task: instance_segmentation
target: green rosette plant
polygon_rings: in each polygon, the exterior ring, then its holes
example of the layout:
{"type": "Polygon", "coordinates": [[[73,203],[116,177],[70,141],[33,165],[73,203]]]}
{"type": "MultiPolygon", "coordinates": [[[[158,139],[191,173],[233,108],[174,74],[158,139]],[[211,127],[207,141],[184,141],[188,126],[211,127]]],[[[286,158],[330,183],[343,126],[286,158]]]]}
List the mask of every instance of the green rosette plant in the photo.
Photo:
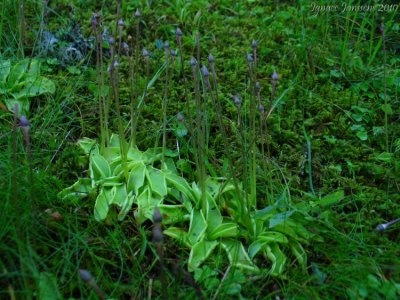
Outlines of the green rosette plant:
{"type": "Polygon", "coordinates": [[[241,185],[236,186],[225,178],[206,178],[206,210],[203,209],[201,190],[196,182],[190,184],[178,172],[172,159],[176,154],[167,150],[165,154],[165,163],[162,169],[156,167],[162,159],[162,148],[153,148],[143,152],[134,147],[130,147],[127,154],[127,177],[121,158],[119,135],[112,135],[109,145],[102,154],[96,141],[88,138],[81,139],[78,143],[89,160],[88,178],[80,178],[76,183],[60,192],[59,197],[64,200],[75,201],[90,196],[95,199],[94,216],[97,221],[103,221],[117,213],[118,220],[123,220],[133,208],[136,222],[140,224],[147,220],[152,220],[154,209],[158,207],[163,217],[164,234],[175,239],[182,245],[190,250],[188,261],[188,270],[192,272],[200,268],[217,248],[223,249],[227,255],[230,265],[256,274],[260,270],[255,263],[264,263],[255,256],[263,256],[271,266],[270,275],[283,277],[288,256],[295,257],[300,266],[305,269],[307,262],[307,256],[303,246],[316,236],[308,231],[305,226],[310,218],[304,209],[288,205],[284,195],[273,204],[263,209],[250,213],[241,205],[245,192],[241,185]]]}
{"type": "Polygon", "coordinates": [[[55,86],[54,82],[47,78],[40,75],[40,66],[41,64],[39,59],[24,59],[17,62],[13,67],[10,60],[0,60],[0,95],[4,96],[5,105],[9,111],[13,111],[15,104],[17,104],[19,108],[19,115],[26,115],[29,110],[29,99],[33,97],[48,93],[53,95],[55,91],[55,86]]]}

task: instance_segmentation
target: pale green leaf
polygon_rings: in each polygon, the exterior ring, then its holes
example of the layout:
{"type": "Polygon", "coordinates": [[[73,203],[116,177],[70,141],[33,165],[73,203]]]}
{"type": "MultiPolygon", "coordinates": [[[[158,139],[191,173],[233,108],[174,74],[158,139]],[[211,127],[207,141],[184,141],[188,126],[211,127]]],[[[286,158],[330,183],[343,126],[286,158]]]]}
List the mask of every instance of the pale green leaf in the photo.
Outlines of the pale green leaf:
{"type": "Polygon", "coordinates": [[[265,246],[267,251],[267,255],[270,260],[272,264],[271,266],[270,275],[275,276],[283,275],[282,274],[284,270],[287,258],[276,243],[272,243],[265,246]]]}
{"type": "Polygon", "coordinates": [[[29,64],[29,59],[23,59],[18,62],[12,67],[8,77],[7,80],[7,84],[9,88],[11,88],[17,84],[18,84],[20,80],[24,75],[27,71],[29,64]]]}
{"type": "Polygon", "coordinates": [[[307,263],[307,255],[304,249],[301,244],[297,241],[295,240],[291,240],[289,243],[289,245],[291,249],[292,252],[296,258],[298,263],[299,263],[303,270],[304,271],[306,271],[307,263]]]}
{"type": "Polygon", "coordinates": [[[189,272],[192,272],[198,268],[201,264],[201,263],[205,261],[212,252],[217,245],[218,245],[218,241],[209,241],[201,240],[192,247],[189,257],[188,262],[188,268],[189,272]]]}
{"type": "Polygon", "coordinates": [[[202,212],[203,211],[197,210],[193,210],[190,217],[190,225],[188,235],[188,240],[191,245],[195,245],[198,241],[202,239],[207,228],[207,224],[202,212]]]}
{"type": "Polygon", "coordinates": [[[128,192],[134,191],[137,195],[138,193],[140,188],[143,186],[146,172],[146,166],[142,163],[144,162],[139,162],[134,165],[131,168],[129,172],[128,182],[127,184],[128,192]]]}
{"type": "Polygon", "coordinates": [[[250,244],[249,249],[249,257],[252,259],[257,255],[259,251],[263,249],[263,247],[268,243],[263,241],[257,239],[257,240],[250,244]]]}
{"type": "Polygon", "coordinates": [[[240,241],[236,240],[222,240],[221,243],[222,246],[226,252],[231,265],[237,267],[249,270],[254,272],[258,272],[258,268],[253,264],[244,248],[242,243],[240,241]]]}
{"type": "Polygon", "coordinates": [[[23,88],[20,89],[12,93],[15,98],[17,99],[33,97],[47,93],[55,94],[55,86],[54,82],[44,77],[38,77],[36,80],[31,83],[25,83],[23,88]]]}
{"type": "Polygon", "coordinates": [[[40,68],[41,64],[39,60],[37,59],[32,59],[30,63],[29,68],[26,74],[25,75],[24,79],[28,81],[34,81],[40,74],[40,68]]]}
{"type": "Polygon", "coordinates": [[[94,188],[92,188],[91,184],[91,180],[87,178],[80,178],[71,186],[62,190],[62,191],[58,193],[58,197],[63,200],[76,200],[87,197],[89,194],[94,188]]]}
{"type": "Polygon", "coordinates": [[[339,190],[335,192],[327,195],[325,196],[321,199],[315,202],[318,205],[322,206],[326,206],[338,203],[339,202],[344,198],[344,190],[339,190]]]}
{"type": "Polygon", "coordinates": [[[109,164],[105,158],[103,156],[98,153],[94,153],[92,152],[90,156],[90,163],[93,170],[94,179],[97,180],[106,178],[111,176],[111,169],[109,164]]]}
{"type": "Polygon", "coordinates": [[[11,62],[8,60],[1,60],[0,63],[0,82],[4,83],[10,72],[11,68],[11,62]]]}
{"type": "Polygon", "coordinates": [[[169,183],[174,186],[175,189],[184,194],[187,198],[192,199],[193,199],[193,195],[191,191],[191,188],[185,179],[171,172],[167,172],[165,173],[166,181],[169,183]]]}
{"type": "Polygon", "coordinates": [[[137,222],[140,224],[146,220],[148,219],[152,220],[154,209],[155,206],[159,206],[161,200],[156,198],[153,198],[150,191],[148,187],[146,186],[143,191],[137,198],[138,210],[136,215],[137,217],[137,222]]]}
{"type": "Polygon", "coordinates": [[[135,201],[136,195],[132,192],[128,194],[125,200],[122,204],[121,210],[120,211],[118,215],[118,220],[121,221],[124,219],[131,209],[133,204],[135,201]]]}
{"type": "Polygon", "coordinates": [[[90,139],[90,138],[85,137],[81,139],[77,141],[77,143],[80,148],[84,151],[84,153],[88,155],[92,150],[96,144],[96,142],[94,139],[90,139]]]}
{"type": "Polygon", "coordinates": [[[268,231],[260,234],[257,239],[261,241],[269,243],[272,242],[288,244],[288,240],[287,237],[283,234],[279,232],[269,231],[268,231]]]}
{"type": "Polygon", "coordinates": [[[208,237],[210,240],[214,240],[220,238],[237,237],[238,233],[238,228],[236,224],[234,223],[223,223],[216,227],[208,236],[208,237]]]}
{"type": "Polygon", "coordinates": [[[208,224],[207,229],[208,234],[212,231],[223,222],[223,218],[218,208],[215,209],[212,209],[208,212],[207,223],[208,224]]]}
{"type": "Polygon", "coordinates": [[[124,184],[120,184],[122,185],[115,186],[115,195],[113,199],[112,204],[114,204],[118,206],[119,207],[123,207],[124,203],[128,200],[128,196],[127,194],[126,187],[124,184]]]}
{"type": "Polygon", "coordinates": [[[115,187],[111,188],[107,188],[105,187],[101,189],[99,194],[96,199],[94,210],[94,215],[96,220],[99,221],[103,221],[107,216],[109,209],[111,203],[112,203],[115,196],[115,187]]]}
{"type": "Polygon", "coordinates": [[[146,176],[149,182],[150,187],[152,192],[156,193],[157,194],[162,197],[164,197],[167,193],[167,188],[165,175],[162,171],[149,166],[147,169],[146,176]]]}
{"type": "Polygon", "coordinates": [[[182,245],[186,247],[190,247],[190,245],[188,241],[188,233],[182,229],[181,228],[173,227],[169,227],[163,231],[163,234],[170,237],[175,239],[182,244],[182,245]]]}

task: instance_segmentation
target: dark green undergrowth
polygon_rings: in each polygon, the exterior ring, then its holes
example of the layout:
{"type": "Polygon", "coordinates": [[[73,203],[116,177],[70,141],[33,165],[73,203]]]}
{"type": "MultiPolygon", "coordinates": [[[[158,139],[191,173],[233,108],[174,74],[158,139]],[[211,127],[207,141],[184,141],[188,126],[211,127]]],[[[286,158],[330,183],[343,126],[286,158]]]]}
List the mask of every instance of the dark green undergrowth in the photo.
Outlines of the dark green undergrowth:
{"type": "MultiPolygon", "coordinates": [[[[120,107],[110,106],[108,127],[115,134],[122,125],[126,138],[130,137],[132,94],[141,96],[148,82],[142,48],[149,52],[150,79],[155,78],[146,94],[145,104],[138,115],[135,147],[143,151],[158,146],[161,150],[163,134],[168,151],[153,162],[154,169],[163,169],[164,158],[190,185],[195,181],[201,187],[198,157],[203,151],[197,142],[196,104],[190,60],[192,56],[208,66],[208,54],[214,55],[221,115],[214,107],[215,97],[207,94],[206,78],[200,76],[201,90],[199,95],[207,97],[204,172],[208,176],[234,182],[236,193],[251,198],[253,177],[257,192],[257,210],[253,207],[255,215],[281,205],[283,210],[296,209],[295,221],[283,214],[284,221],[299,222],[310,235],[299,239],[308,259],[303,268],[298,256],[285,251],[285,270],[278,274],[272,271],[274,262],[270,252],[261,252],[251,260],[259,272],[249,272],[229,260],[222,243],[194,271],[189,269],[191,249],[180,240],[163,235],[161,244],[155,239],[157,223],[150,217],[139,219],[140,209],[135,204],[121,221],[117,220],[117,209],[107,207],[107,217],[100,218],[93,213],[96,200],[104,185],[92,184],[88,197],[60,198],[60,192],[81,178],[91,178],[88,159],[77,144],[82,137],[97,140],[101,148],[103,129],[99,112],[99,72],[96,66],[96,40],[91,21],[94,12],[100,13],[104,38],[104,70],[112,59],[108,38],[116,29],[116,1],[1,1],[0,90],[0,269],[0,299],[100,299],[94,283],[110,299],[354,299],[399,299],[400,293],[399,224],[380,232],[376,231],[377,226],[400,217],[400,126],[399,9],[394,2],[365,11],[345,10],[338,4],[336,11],[315,13],[316,5],[326,8],[328,4],[311,1],[230,1],[122,1],[120,16],[124,21],[123,41],[136,41],[136,24],[140,26],[137,62],[132,55],[137,74],[133,91],[128,61],[124,55],[118,66],[118,92],[120,107]],[[251,143],[252,85],[245,53],[253,53],[252,40],[257,42],[257,80],[260,84],[261,102],[266,111],[273,106],[263,128],[257,110],[255,142],[251,143]],[[179,49],[176,38],[177,26],[182,30],[183,67],[178,54],[170,71],[167,93],[166,84],[164,42],[169,41],[171,50],[179,49]],[[37,57],[41,77],[27,67],[15,75],[3,75],[8,63],[11,69],[37,57]],[[54,84],[38,85],[38,94],[26,88],[32,78],[46,78],[54,84]],[[91,280],[80,277],[80,270],[90,270],[91,280]],[[19,104],[18,118],[14,118],[14,102],[19,104]],[[279,75],[276,87],[271,76],[275,71],[279,75]],[[196,47],[196,31],[200,39],[198,58],[196,47]],[[235,103],[236,95],[242,100],[239,106],[235,103]],[[141,14],[140,19],[134,15],[138,8],[141,14]],[[30,121],[27,127],[21,113],[30,121]]],[[[224,218],[238,224],[237,240],[247,251],[254,239],[244,217],[235,215],[228,200],[221,210],[224,218]]],[[[189,232],[189,213],[175,226],[189,232]]],[[[364,5],[364,1],[348,1],[348,7],[364,5]]],[[[106,81],[106,93],[112,94],[113,86],[106,81]]],[[[167,231],[169,225],[164,222],[161,229],[167,231]]]]}

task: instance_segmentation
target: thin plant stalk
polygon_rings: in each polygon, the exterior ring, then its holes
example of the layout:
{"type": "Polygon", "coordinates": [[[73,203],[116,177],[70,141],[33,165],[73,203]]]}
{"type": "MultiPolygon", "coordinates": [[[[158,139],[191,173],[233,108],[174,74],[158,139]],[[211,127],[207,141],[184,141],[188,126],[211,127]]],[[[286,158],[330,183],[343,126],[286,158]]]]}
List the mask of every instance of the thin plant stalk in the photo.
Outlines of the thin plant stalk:
{"type": "MultiPolygon", "coordinates": [[[[229,152],[230,146],[229,148],[228,138],[223,121],[222,109],[221,104],[219,100],[218,86],[217,81],[217,77],[215,69],[215,61],[214,57],[210,53],[209,58],[210,67],[213,79],[213,84],[212,89],[208,76],[204,77],[204,71],[203,74],[203,79],[212,99],[212,102],[215,106],[217,114],[217,118],[220,129],[224,143],[224,152],[228,160],[228,164],[231,177],[237,193],[239,195],[241,193],[236,179],[233,160],[230,150],[229,152]]],[[[240,203],[240,215],[244,220],[251,233],[253,231],[253,227],[249,218],[248,210],[246,204],[240,203]]],[[[245,195],[241,195],[240,199],[241,197],[245,195]]]]}
{"type": "Polygon", "coordinates": [[[18,111],[18,104],[14,104],[13,133],[13,169],[12,186],[14,203],[17,203],[18,197],[17,175],[17,131],[18,111]]]}
{"type": "Polygon", "coordinates": [[[146,101],[147,89],[150,78],[150,69],[149,54],[146,49],[143,49],[143,55],[145,60],[146,70],[146,80],[143,93],[142,101],[135,106],[136,112],[135,111],[135,116],[133,120],[132,130],[134,134],[132,145],[136,145],[136,136],[138,121],[145,102],[146,101]]]}
{"type": "Polygon", "coordinates": [[[382,42],[382,46],[384,63],[383,67],[384,71],[383,75],[384,87],[384,107],[385,105],[384,113],[385,131],[386,151],[389,152],[389,138],[388,117],[388,103],[387,86],[387,82],[386,57],[385,33],[385,25],[383,22],[381,25],[382,42]]]}
{"type": "Polygon", "coordinates": [[[25,1],[23,0],[19,0],[18,3],[18,8],[19,28],[19,46],[20,54],[21,58],[24,58],[24,47],[26,32],[25,12],[24,10],[25,6],[25,1]]]}
{"type": "Polygon", "coordinates": [[[30,130],[30,126],[29,122],[25,116],[21,116],[20,120],[20,124],[26,146],[27,153],[29,164],[29,174],[30,190],[30,194],[31,210],[33,209],[34,197],[34,186],[33,167],[33,163],[31,146],[29,130],[30,130]]]}
{"type": "Polygon", "coordinates": [[[201,207],[204,215],[207,213],[206,192],[206,184],[205,182],[206,178],[204,150],[205,145],[204,143],[202,109],[200,94],[199,79],[197,75],[198,71],[197,63],[196,59],[192,57],[191,62],[192,73],[193,73],[196,109],[196,157],[197,159],[196,164],[198,167],[197,171],[199,180],[202,197],[201,198],[201,207]]]}
{"type": "Polygon", "coordinates": [[[162,157],[161,164],[162,168],[164,168],[165,156],[166,147],[167,117],[168,96],[169,86],[169,56],[170,52],[169,47],[169,42],[167,41],[164,45],[165,50],[166,68],[166,73],[164,91],[164,96],[162,104],[163,122],[162,129],[163,133],[162,138],[162,157]]]}
{"type": "Polygon", "coordinates": [[[247,59],[249,75],[250,86],[249,87],[250,109],[250,143],[249,147],[251,156],[249,167],[250,191],[250,204],[249,202],[251,208],[256,208],[256,172],[257,168],[256,153],[256,102],[254,98],[254,68],[253,70],[254,63],[253,59],[249,53],[247,59]]]}
{"type": "MultiPolygon", "coordinates": [[[[131,80],[132,84],[131,91],[131,145],[136,147],[136,136],[137,124],[139,116],[139,108],[137,103],[138,91],[137,93],[138,76],[139,56],[140,42],[139,38],[140,34],[140,25],[141,13],[137,8],[135,15],[136,21],[136,26],[135,49],[135,63],[133,67],[130,62],[131,80]]],[[[149,79],[149,72],[148,54],[146,50],[146,55],[144,55],[146,60],[146,80],[145,91],[147,88],[147,83],[149,79]]]]}
{"type": "Polygon", "coordinates": [[[105,151],[106,143],[108,143],[108,116],[106,105],[106,101],[104,95],[104,81],[103,63],[102,42],[102,38],[100,32],[100,17],[97,13],[92,16],[92,23],[93,29],[95,33],[96,43],[96,69],[97,75],[98,97],[98,104],[100,127],[100,148],[102,153],[105,151]]]}

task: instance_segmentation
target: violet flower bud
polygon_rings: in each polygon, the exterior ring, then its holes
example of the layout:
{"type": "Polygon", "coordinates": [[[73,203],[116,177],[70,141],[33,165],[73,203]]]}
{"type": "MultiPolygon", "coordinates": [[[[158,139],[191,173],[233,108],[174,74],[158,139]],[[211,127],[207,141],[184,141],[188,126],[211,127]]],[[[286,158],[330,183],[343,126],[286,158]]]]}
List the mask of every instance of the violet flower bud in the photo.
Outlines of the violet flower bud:
{"type": "Polygon", "coordinates": [[[175,32],[177,37],[181,37],[182,36],[182,32],[180,28],[179,27],[175,30],[177,31],[175,32]]]}
{"type": "Polygon", "coordinates": [[[235,105],[239,108],[241,105],[241,100],[236,94],[233,98],[235,105]]]}
{"type": "Polygon", "coordinates": [[[201,70],[201,72],[204,78],[208,78],[209,76],[209,72],[206,66],[203,64],[201,70]]]}
{"type": "Polygon", "coordinates": [[[190,60],[190,66],[193,67],[197,65],[197,62],[195,58],[193,56],[190,60]]]}
{"type": "Polygon", "coordinates": [[[23,127],[29,127],[30,125],[28,119],[24,116],[22,115],[20,118],[20,126],[23,127]]]}
{"type": "Polygon", "coordinates": [[[247,63],[249,64],[253,62],[253,59],[252,54],[248,53],[247,52],[246,59],[247,63]]]}
{"type": "Polygon", "coordinates": [[[88,270],[84,269],[79,269],[79,273],[80,277],[84,282],[89,282],[92,278],[93,280],[93,276],[92,275],[88,270]]]}
{"type": "Polygon", "coordinates": [[[149,56],[149,52],[144,48],[142,50],[142,54],[144,57],[148,57],[149,56]]]}
{"type": "Polygon", "coordinates": [[[135,13],[135,17],[138,18],[142,17],[141,16],[141,14],[138,8],[135,13]]]}
{"type": "Polygon", "coordinates": [[[275,81],[279,80],[278,79],[278,74],[274,71],[272,76],[272,80],[275,81]]]}
{"type": "Polygon", "coordinates": [[[166,41],[164,44],[164,48],[165,50],[169,49],[169,45],[170,47],[169,42],[170,41],[166,41]]]}
{"type": "Polygon", "coordinates": [[[257,48],[257,41],[253,39],[251,45],[252,48],[255,49],[257,48]]]}
{"type": "Polygon", "coordinates": [[[209,63],[212,64],[216,61],[215,60],[214,56],[210,53],[208,59],[209,63]]]}
{"type": "Polygon", "coordinates": [[[118,22],[118,26],[120,27],[124,27],[125,24],[123,20],[121,19],[119,19],[118,22]]]}

